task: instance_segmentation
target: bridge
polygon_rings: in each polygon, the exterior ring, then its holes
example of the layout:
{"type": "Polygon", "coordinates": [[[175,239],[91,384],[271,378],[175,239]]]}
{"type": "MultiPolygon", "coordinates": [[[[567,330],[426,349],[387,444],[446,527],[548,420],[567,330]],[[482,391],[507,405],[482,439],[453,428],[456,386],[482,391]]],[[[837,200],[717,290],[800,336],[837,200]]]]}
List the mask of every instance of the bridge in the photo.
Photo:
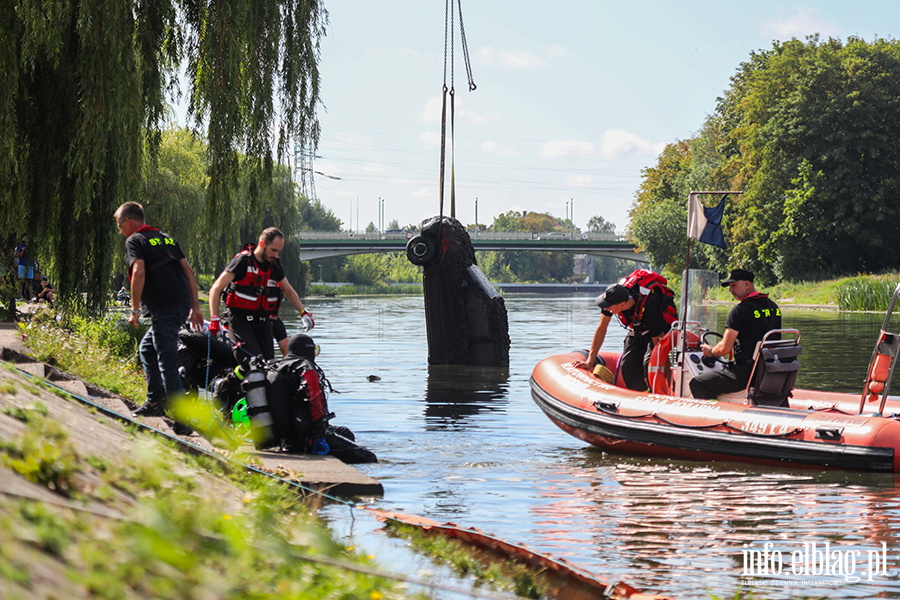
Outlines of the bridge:
{"type": "MultiPolygon", "coordinates": [[[[533,233],[528,232],[480,232],[470,234],[475,251],[558,251],[631,260],[644,263],[650,263],[645,254],[636,250],[636,246],[622,235],[614,234],[564,232],[533,233]]],[[[300,260],[309,261],[332,257],[358,254],[405,251],[407,241],[418,232],[353,233],[343,232],[323,232],[301,231],[298,235],[301,247],[300,260]]]]}

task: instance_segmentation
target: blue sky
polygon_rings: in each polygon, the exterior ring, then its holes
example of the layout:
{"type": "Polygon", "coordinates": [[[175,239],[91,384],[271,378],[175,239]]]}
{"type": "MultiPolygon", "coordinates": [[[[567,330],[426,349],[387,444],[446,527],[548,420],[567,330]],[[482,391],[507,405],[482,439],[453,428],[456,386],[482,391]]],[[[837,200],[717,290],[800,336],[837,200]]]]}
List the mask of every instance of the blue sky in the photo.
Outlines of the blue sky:
{"type": "MultiPolygon", "coordinates": [[[[770,48],[772,42],[818,33],[825,37],[891,37],[900,16],[900,3],[887,1],[783,3],[764,0],[744,3],[580,0],[561,0],[549,3],[529,0],[461,0],[476,91],[468,92],[457,23],[455,46],[456,132],[455,158],[457,218],[466,224],[473,223],[476,197],[479,223],[490,224],[495,216],[510,210],[548,212],[564,218],[570,201],[575,224],[584,229],[590,216],[601,215],[623,231],[642,168],[653,165],[663,146],[697,132],[738,67],[753,51],[770,48]]],[[[383,0],[379,2],[335,0],[326,4],[330,17],[320,62],[323,107],[319,111],[322,133],[314,166],[317,197],[353,230],[378,220],[378,197],[384,198],[385,222],[416,223],[438,212],[439,186],[440,95],[443,83],[444,3],[433,0],[383,0]]],[[[445,193],[445,214],[449,214],[449,186],[445,193]]]]}

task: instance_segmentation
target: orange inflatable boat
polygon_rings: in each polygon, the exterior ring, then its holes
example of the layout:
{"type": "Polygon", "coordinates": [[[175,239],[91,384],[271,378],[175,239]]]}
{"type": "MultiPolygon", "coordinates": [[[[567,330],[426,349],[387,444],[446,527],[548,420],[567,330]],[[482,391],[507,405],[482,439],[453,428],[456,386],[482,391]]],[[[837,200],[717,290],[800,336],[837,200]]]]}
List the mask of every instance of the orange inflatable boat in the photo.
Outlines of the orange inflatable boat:
{"type": "MultiPolygon", "coordinates": [[[[722,368],[712,359],[704,358],[699,350],[700,335],[709,335],[701,326],[697,335],[683,322],[659,344],[661,352],[654,352],[649,371],[653,391],[638,392],[627,389],[619,376],[610,384],[573,364],[586,358],[587,351],[575,352],[545,358],[535,367],[530,382],[534,401],[556,425],[571,435],[597,447],[623,453],[683,459],[712,460],[733,460],[764,464],[792,464],[812,467],[895,473],[900,472],[900,398],[889,396],[890,385],[900,348],[900,335],[885,331],[900,290],[898,284],[873,353],[862,393],[853,394],[793,389],[801,352],[799,331],[781,330],[758,345],[753,376],[746,392],[720,396],[716,401],[690,398],[688,381],[703,369],[722,368]],[[689,334],[680,339],[679,330],[686,328],[689,334]]],[[[598,358],[615,374],[619,354],[601,351],[598,358]]]]}

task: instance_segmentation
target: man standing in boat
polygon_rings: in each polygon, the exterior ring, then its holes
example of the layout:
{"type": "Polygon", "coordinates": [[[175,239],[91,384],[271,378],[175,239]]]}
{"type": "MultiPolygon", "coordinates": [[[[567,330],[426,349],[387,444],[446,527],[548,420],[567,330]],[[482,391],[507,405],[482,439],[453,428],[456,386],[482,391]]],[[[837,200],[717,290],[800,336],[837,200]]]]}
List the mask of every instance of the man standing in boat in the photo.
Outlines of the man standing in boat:
{"type": "Polygon", "coordinates": [[[576,367],[593,370],[597,354],[604,341],[610,321],[615,314],[628,330],[619,366],[625,385],[633,391],[648,391],[647,373],[653,347],[671,328],[671,324],[678,319],[672,292],[667,286],[666,278],[643,268],[630,274],[620,283],[610,285],[595,301],[601,309],[601,318],[594,334],[590,352],[586,361],[574,363],[576,367]]]}
{"type": "Polygon", "coordinates": [[[720,394],[742,391],[747,387],[753,368],[753,354],[756,346],[770,330],[781,328],[781,313],[779,307],[768,296],[755,290],[753,273],[745,269],[738,268],[731,271],[730,277],[720,285],[727,286],[738,304],[732,308],[727,318],[725,331],[722,340],[712,347],[706,344],[701,345],[702,355],[717,358],[728,355],[734,349],[734,360],[726,365],[722,370],[706,370],[691,381],[690,386],[693,397],[700,399],[714,399],[720,394]]]}

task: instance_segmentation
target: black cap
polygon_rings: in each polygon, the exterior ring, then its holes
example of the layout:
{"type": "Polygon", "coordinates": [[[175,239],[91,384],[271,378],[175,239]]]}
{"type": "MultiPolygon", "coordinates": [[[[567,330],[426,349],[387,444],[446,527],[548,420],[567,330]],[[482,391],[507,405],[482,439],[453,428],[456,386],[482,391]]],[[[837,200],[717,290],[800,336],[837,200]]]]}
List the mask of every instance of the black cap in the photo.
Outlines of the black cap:
{"type": "Polygon", "coordinates": [[[721,287],[727,287],[730,283],[738,281],[747,281],[754,282],[754,275],[751,271],[744,269],[738,268],[732,270],[729,278],[721,283],[721,287]]]}
{"type": "Polygon", "coordinates": [[[611,306],[627,301],[630,297],[630,292],[625,286],[617,283],[608,286],[605,292],[599,296],[597,298],[595,302],[601,309],[607,309],[611,306]]]}
{"type": "Polygon", "coordinates": [[[315,349],[315,344],[312,338],[304,334],[294,334],[288,341],[288,356],[301,357],[314,362],[316,354],[315,349]]]}

